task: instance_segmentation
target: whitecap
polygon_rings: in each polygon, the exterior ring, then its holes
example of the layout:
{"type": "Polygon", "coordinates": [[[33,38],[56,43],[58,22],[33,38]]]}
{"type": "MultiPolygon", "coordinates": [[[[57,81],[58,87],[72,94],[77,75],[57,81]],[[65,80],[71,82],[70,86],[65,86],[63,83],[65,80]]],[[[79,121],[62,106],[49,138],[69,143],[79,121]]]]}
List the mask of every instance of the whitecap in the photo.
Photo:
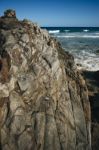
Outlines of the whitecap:
{"type": "Polygon", "coordinates": [[[55,33],[59,33],[61,31],[59,30],[49,30],[49,33],[53,33],[54,34],[55,33]]]}
{"type": "Polygon", "coordinates": [[[85,32],[86,32],[90,31],[87,29],[82,30],[85,32]]]}

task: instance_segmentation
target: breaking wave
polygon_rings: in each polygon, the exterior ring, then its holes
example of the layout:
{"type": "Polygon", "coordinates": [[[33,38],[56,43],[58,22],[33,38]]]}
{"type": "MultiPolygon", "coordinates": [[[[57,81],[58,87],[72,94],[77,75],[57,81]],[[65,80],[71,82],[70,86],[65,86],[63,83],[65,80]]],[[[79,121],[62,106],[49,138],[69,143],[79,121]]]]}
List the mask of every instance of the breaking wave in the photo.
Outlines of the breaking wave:
{"type": "Polygon", "coordinates": [[[59,30],[49,30],[49,33],[51,34],[54,33],[52,34],[58,33],[61,31],[59,30]]]}

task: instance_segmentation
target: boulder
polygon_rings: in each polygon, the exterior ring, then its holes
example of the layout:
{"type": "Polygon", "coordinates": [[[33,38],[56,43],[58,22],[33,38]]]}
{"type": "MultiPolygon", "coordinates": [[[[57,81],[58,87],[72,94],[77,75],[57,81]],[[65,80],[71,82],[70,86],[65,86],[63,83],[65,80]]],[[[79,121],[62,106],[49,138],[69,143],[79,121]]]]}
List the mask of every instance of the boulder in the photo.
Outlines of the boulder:
{"type": "Polygon", "coordinates": [[[39,26],[27,20],[23,21],[19,21],[13,20],[13,25],[11,20],[4,17],[0,19],[2,26],[0,26],[0,148],[3,150],[56,150],[91,150],[91,135],[90,128],[91,122],[90,107],[87,88],[84,80],[76,68],[73,56],[67,52],[64,51],[61,46],[57,41],[57,40],[51,37],[46,30],[42,30],[39,26]],[[6,24],[6,27],[3,26],[6,24]]]}

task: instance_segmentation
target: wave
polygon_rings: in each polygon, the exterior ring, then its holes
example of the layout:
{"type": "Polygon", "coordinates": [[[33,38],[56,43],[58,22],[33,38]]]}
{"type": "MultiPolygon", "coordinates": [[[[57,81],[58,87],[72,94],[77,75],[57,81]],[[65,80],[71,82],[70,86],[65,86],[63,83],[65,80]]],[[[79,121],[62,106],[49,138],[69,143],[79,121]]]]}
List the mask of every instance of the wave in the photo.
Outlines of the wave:
{"type": "Polygon", "coordinates": [[[99,58],[95,53],[88,51],[84,50],[82,51],[78,51],[78,53],[75,53],[75,62],[77,66],[78,69],[82,69],[91,71],[95,71],[99,70],[99,58]]]}
{"type": "Polygon", "coordinates": [[[81,35],[83,36],[77,35],[59,35],[55,37],[60,38],[99,38],[99,36],[98,35],[94,36],[96,35],[81,35]]]}
{"type": "Polygon", "coordinates": [[[96,32],[98,33],[94,33],[97,35],[99,35],[99,32],[96,32]]]}
{"type": "Polygon", "coordinates": [[[78,36],[71,36],[73,35],[67,36],[63,36],[59,35],[55,37],[62,38],[74,38],[78,36]]]}
{"type": "Polygon", "coordinates": [[[66,32],[70,32],[70,30],[63,30],[66,32]]]}
{"type": "Polygon", "coordinates": [[[47,32],[55,34],[53,33],[59,33],[61,31],[59,30],[50,30],[47,32]]]}
{"type": "Polygon", "coordinates": [[[86,32],[90,31],[87,29],[82,30],[85,32],[86,32]]]}
{"type": "Polygon", "coordinates": [[[84,69],[90,71],[95,71],[99,70],[99,58],[87,57],[86,59],[84,58],[79,58],[81,59],[75,58],[75,62],[77,66],[77,67],[79,70],[84,69]]]}
{"type": "Polygon", "coordinates": [[[81,37],[88,38],[99,38],[98,34],[97,36],[95,35],[84,35],[81,37]]]}

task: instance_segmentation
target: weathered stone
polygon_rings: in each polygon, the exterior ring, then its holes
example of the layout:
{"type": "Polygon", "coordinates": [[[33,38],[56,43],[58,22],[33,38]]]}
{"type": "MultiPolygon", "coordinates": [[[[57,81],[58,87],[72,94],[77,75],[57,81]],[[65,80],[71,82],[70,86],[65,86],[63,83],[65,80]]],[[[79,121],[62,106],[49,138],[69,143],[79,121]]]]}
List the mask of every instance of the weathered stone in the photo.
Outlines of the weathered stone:
{"type": "Polygon", "coordinates": [[[1,131],[0,138],[0,148],[3,150],[32,150],[75,150],[91,150],[91,145],[90,126],[91,122],[90,115],[90,108],[87,89],[84,81],[80,74],[76,69],[73,57],[68,53],[64,51],[59,43],[55,39],[50,37],[47,31],[44,31],[34,24],[30,22],[26,21],[18,21],[9,19],[4,17],[5,18],[0,18],[0,24],[2,21],[2,25],[0,27],[0,33],[3,28],[3,32],[0,35],[0,77],[0,124],[1,122],[0,131],[1,131]],[[2,55],[5,51],[7,55],[2,55]],[[4,60],[6,60],[6,65],[4,65],[4,60]],[[8,40],[7,37],[11,37],[8,40]],[[4,79],[3,74],[5,77],[4,79]]]}
{"type": "Polygon", "coordinates": [[[23,42],[28,43],[29,42],[29,38],[28,34],[23,34],[21,39],[22,39],[23,42]]]}
{"type": "Polygon", "coordinates": [[[11,35],[7,36],[6,34],[6,45],[11,44],[15,44],[16,42],[13,36],[11,35]]]}
{"type": "Polygon", "coordinates": [[[4,17],[12,18],[12,17],[16,18],[16,14],[15,10],[9,9],[4,12],[4,17]]]}
{"type": "Polygon", "coordinates": [[[30,85],[30,81],[28,77],[25,75],[23,75],[19,77],[18,82],[19,86],[21,90],[22,91],[26,91],[30,85]]]}

